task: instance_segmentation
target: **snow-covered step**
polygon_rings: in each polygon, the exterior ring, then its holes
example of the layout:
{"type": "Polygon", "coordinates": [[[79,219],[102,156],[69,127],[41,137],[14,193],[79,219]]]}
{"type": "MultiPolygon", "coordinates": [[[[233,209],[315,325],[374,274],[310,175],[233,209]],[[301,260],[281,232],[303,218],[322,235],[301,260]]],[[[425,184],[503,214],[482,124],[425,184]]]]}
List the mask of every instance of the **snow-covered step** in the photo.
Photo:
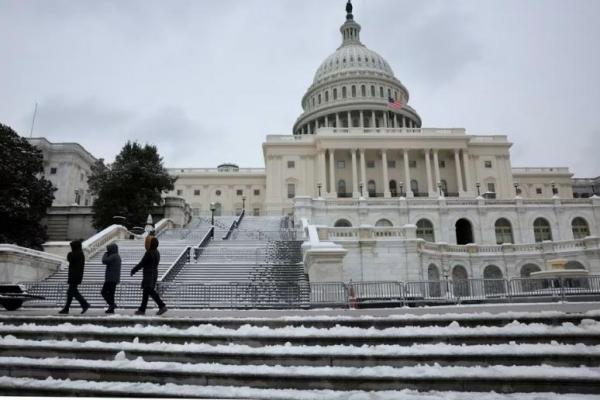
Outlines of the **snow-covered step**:
{"type": "Polygon", "coordinates": [[[489,391],[500,388],[505,392],[533,392],[546,391],[558,393],[578,393],[595,394],[600,393],[600,368],[590,367],[555,367],[546,365],[532,366],[507,366],[473,367],[426,365],[394,368],[385,366],[356,368],[352,367],[338,367],[229,365],[205,363],[154,362],[141,359],[129,360],[124,352],[119,352],[114,360],[90,360],[68,359],[56,357],[42,359],[22,357],[0,357],[0,375],[22,378],[46,378],[88,380],[100,379],[115,382],[147,382],[165,384],[175,382],[182,384],[231,386],[248,386],[253,388],[360,390],[440,390],[489,391]]]}
{"type": "Polygon", "coordinates": [[[396,345],[356,346],[343,345],[323,346],[304,346],[278,345],[258,348],[245,345],[232,344],[214,346],[202,343],[198,344],[177,344],[161,342],[142,343],[138,342],[121,342],[117,343],[96,341],[85,342],[62,340],[34,340],[18,339],[9,335],[0,338],[0,357],[54,358],[91,359],[112,360],[122,350],[130,360],[140,357],[147,361],[226,364],[224,365],[255,365],[368,367],[387,366],[396,367],[415,366],[425,364],[446,366],[535,365],[600,367],[600,346],[566,345],[557,343],[539,344],[516,344],[460,346],[452,345],[423,345],[401,346],[396,345]]]}

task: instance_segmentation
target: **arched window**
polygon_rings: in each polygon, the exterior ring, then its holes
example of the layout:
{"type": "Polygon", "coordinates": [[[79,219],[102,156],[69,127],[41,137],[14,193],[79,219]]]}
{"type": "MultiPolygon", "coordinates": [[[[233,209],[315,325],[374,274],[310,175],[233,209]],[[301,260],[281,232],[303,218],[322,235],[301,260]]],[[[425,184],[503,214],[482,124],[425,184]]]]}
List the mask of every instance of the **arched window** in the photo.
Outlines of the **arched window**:
{"type": "Polygon", "coordinates": [[[369,195],[369,197],[376,197],[376,184],[374,180],[369,180],[368,183],[367,187],[369,195]]]}
{"type": "Polygon", "coordinates": [[[388,98],[391,98],[391,89],[388,88],[387,90],[388,94],[388,98]]]}
{"type": "Polygon", "coordinates": [[[565,269],[570,270],[585,270],[585,269],[584,265],[577,261],[573,260],[569,261],[565,264],[565,269]]]}
{"type": "Polygon", "coordinates": [[[465,245],[474,242],[473,237],[472,225],[466,218],[462,218],[456,221],[455,227],[457,244],[460,245],[465,245]]]}
{"type": "Polygon", "coordinates": [[[221,203],[217,202],[215,204],[214,202],[214,207],[215,211],[214,212],[214,216],[220,216],[222,213],[222,207],[221,203]]]}
{"type": "Polygon", "coordinates": [[[506,292],[505,281],[503,280],[503,276],[502,272],[499,267],[493,265],[489,265],[485,267],[483,274],[484,281],[484,289],[486,294],[498,294],[506,292]]]}
{"type": "Polygon", "coordinates": [[[375,97],[375,86],[373,85],[371,85],[371,97],[375,97]]]}
{"type": "Polygon", "coordinates": [[[430,264],[428,267],[428,274],[427,279],[430,281],[438,281],[440,280],[440,276],[439,271],[436,265],[434,264],[430,264]]]}
{"type": "Polygon", "coordinates": [[[342,88],[342,98],[346,98],[347,96],[347,90],[345,86],[343,87],[342,88]]]}
{"type": "Polygon", "coordinates": [[[337,88],[334,88],[333,91],[333,100],[337,100],[338,94],[337,88]]]}
{"type": "Polygon", "coordinates": [[[357,86],[353,85],[351,87],[351,94],[353,98],[356,97],[356,87],[357,86]]]}
{"type": "Polygon", "coordinates": [[[534,222],[534,232],[535,242],[541,242],[547,240],[552,241],[552,235],[551,228],[549,223],[546,219],[542,218],[537,218],[534,222]]]}
{"type": "Polygon", "coordinates": [[[414,179],[412,179],[410,183],[411,190],[416,196],[419,192],[419,188],[418,181],[414,179]]]}
{"type": "Polygon", "coordinates": [[[429,293],[429,297],[440,297],[442,292],[441,288],[440,275],[438,268],[435,264],[429,264],[427,272],[427,279],[430,283],[427,285],[429,293]]]}
{"type": "Polygon", "coordinates": [[[391,227],[393,226],[392,222],[387,219],[381,219],[376,222],[375,226],[380,227],[391,227]]]}
{"type": "Polygon", "coordinates": [[[316,98],[312,97],[312,104],[313,108],[315,105],[315,99],[316,98]]]}
{"type": "Polygon", "coordinates": [[[318,104],[321,104],[321,99],[322,101],[321,95],[322,94],[318,94],[318,104]]]}
{"type": "Polygon", "coordinates": [[[328,102],[329,100],[329,91],[325,91],[325,102],[328,102]]]}
{"type": "Polygon", "coordinates": [[[529,263],[530,264],[526,264],[521,267],[520,274],[521,278],[529,278],[532,272],[538,272],[541,270],[539,266],[535,264],[529,263]]]}
{"type": "Polygon", "coordinates": [[[580,217],[577,217],[573,219],[572,224],[572,230],[574,238],[575,239],[581,239],[590,236],[590,232],[588,223],[585,219],[580,217]]]}
{"type": "Polygon", "coordinates": [[[468,278],[468,274],[465,268],[461,265],[456,265],[452,271],[452,276],[454,295],[460,297],[468,297],[470,294],[470,290],[468,278]]]}
{"type": "Polygon", "coordinates": [[[334,227],[352,227],[352,224],[346,219],[340,219],[335,222],[334,227]]]}
{"type": "Polygon", "coordinates": [[[425,219],[420,219],[415,226],[417,226],[416,233],[417,238],[420,238],[428,242],[435,242],[434,229],[433,224],[429,220],[425,219]]]}
{"type": "Polygon", "coordinates": [[[361,88],[361,95],[362,97],[366,97],[366,89],[365,85],[362,85],[361,88]]]}
{"type": "Polygon", "coordinates": [[[383,99],[384,95],[384,88],[382,87],[380,87],[380,97],[382,97],[383,99]]]}
{"type": "Polygon", "coordinates": [[[392,197],[396,197],[398,196],[397,189],[397,184],[395,180],[390,180],[389,183],[389,190],[391,194],[392,197]]]}
{"type": "Polygon", "coordinates": [[[338,196],[342,196],[346,194],[346,184],[345,180],[341,179],[338,182],[337,186],[337,190],[338,196]]]}
{"type": "Polygon", "coordinates": [[[495,228],[496,242],[497,244],[510,243],[514,243],[512,228],[510,222],[505,218],[499,218],[495,223],[495,228]]]}

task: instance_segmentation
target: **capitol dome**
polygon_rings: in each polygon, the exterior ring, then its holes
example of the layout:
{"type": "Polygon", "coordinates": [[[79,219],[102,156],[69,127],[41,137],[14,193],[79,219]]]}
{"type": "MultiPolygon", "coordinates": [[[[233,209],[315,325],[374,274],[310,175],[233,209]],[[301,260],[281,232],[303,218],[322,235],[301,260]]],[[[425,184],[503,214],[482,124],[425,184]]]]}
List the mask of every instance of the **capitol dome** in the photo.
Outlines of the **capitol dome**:
{"type": "Polygon", "coordinates": [[[316,134],[319,128],[373,128],[377,129],[420,128],[421,120],[417,112],[408,105],[409,93],[405,86],[395,77],[392,69],[384,58],[360,42],[361,27],[354,19],[352,12],[352,5],[349,0],[346,6],[346,21],[341,27],[342,43],[338,49],[324,60],[316,71],[313,82],[302,99],[303,112],[294,124],[293,133],[297,135],[304,134],[316,134]]]}

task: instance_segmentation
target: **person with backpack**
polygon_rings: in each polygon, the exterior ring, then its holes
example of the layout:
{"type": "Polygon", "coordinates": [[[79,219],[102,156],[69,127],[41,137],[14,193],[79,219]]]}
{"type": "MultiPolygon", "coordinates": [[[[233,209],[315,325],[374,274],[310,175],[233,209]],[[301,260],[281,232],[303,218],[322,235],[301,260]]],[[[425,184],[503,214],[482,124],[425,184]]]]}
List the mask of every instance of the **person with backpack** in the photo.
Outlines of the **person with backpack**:
{"type": "Polygon", "coordinates": [[[107,246],[107,250],[102,257],[102,263],[106,265],[105,277],[105,281],[101,291],[101,295],[107,303],[108,307],[105,313],[109,314],[113,314],[116,307],[115,298],[116,287],[120,281],[121,263],[121,258],[118,252],[118,247],[116,243],[112,243],[107,246]]]}
{"type": "Polygon", "coordinates": [[[81,284],[83,277],[85,258],[82,248],[82,240],[77,240],[70,242],[71,250],[67,255],[68,267],[68,281],[69,287],[67,293],[67,298],[65,306],[58,314],[68,314],[71,303],[74,297],[77,299],[81,306],[82,310],[81,314],[83,314],[89,309],[90,305],[78,290],[78,285],[81,284]]]}

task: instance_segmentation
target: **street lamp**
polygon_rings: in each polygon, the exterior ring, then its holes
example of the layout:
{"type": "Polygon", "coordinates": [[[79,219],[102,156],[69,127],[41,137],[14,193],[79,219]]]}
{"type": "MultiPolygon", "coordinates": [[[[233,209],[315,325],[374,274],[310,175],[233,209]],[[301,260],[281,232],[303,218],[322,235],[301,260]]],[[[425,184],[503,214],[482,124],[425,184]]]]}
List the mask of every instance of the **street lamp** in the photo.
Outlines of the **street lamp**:
{"type": "Polygon", "coordinates": [[[245,205],[246,197],[244,194],[242,197],[243,206],[242,209],[245,210],[245,205]]]}
{"type": "Polygon", "coordinates": [[[442,184],[441,182],[438,182],[437,187],[438,185],[439,195],[441,197],[443,197],[442,184]]]}
{"type": "Polygon", "coordinates": [[[552,193],[554,196],[558,194],[558,190],[557,190],[555,182],[551,182],[552,192],[552,193]]]}
{"type": "Polygon", "coordinates": [[[403,182],[399,182],[400,193],[399,194],[400,197],[404,197],[403,184],[403,182]]]}
{"type": "Polygon", "coordinates": [[[480,187],[481,185],[478,181],[476,184],[478,198],[480,195],[480,187]]]}
{"type": "Polygon", "coordinates": [[[321,192],[322,184],[320,183],[317,184],[318,192],[318,196],[320,199],[321,195],[321,192]]]}
{"type": "Polygon", "coordinates": [[[212,228],[211,233],[211,239],[214,239],[214,213],[216,209],[216,206],[214,202],[212,202],[210,203],[211,217],[211,224],[212,228]]]}
{"type": "Polygon", "coordinates": [[[359,185],[360,196],[363,197],[363,182],[360,182],[359,185]]]}
{"type": "Polygon", "coordinates": [[[516,196],[519,196],[521,193],[521,191],[519,187],[520,186],[518,182],[514,182],[513,187],[514,185],[515,191],[516,196]]]}

